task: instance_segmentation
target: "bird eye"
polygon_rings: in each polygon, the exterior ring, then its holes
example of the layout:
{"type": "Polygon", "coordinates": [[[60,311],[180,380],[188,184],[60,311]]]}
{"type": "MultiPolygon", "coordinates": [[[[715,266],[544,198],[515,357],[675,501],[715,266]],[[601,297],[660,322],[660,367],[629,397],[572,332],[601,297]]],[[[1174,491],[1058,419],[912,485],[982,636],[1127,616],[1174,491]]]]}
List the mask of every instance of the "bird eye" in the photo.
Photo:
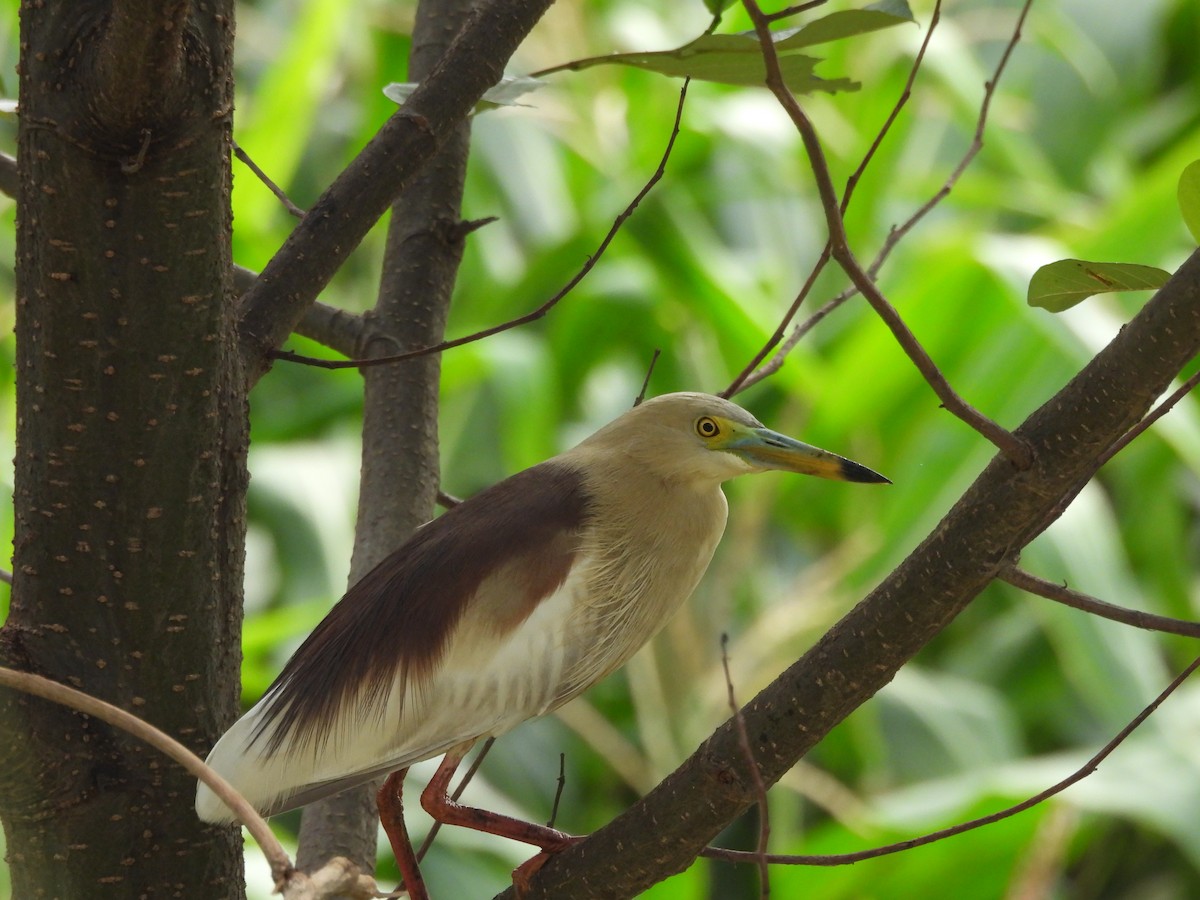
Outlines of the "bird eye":
{"type": "Polygon", "coordinates": [[[720,427],[714,419],[706,416],[697,420],[695,427],[697,432],[701,437],[710,438],[717,436],[720,432],[720,427]]]}

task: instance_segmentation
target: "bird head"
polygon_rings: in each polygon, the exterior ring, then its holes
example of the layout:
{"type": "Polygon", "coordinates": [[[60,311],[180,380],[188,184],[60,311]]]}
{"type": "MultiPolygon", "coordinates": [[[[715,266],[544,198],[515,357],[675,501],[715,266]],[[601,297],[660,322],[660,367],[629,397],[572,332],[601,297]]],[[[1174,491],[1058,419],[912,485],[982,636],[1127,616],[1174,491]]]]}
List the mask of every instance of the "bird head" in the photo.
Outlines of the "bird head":
{"type": "Polygon", "coordinates": [[[853,461],[771,430],[741,407],[720,397],[698,393],[672,393],[645,401],[593,435],[583,444],[616,449],[666,477],[722,482],[742,474],[772,470],[786,471],[838,480],[869,483],[890,483],[887,478],[853,461]]]}

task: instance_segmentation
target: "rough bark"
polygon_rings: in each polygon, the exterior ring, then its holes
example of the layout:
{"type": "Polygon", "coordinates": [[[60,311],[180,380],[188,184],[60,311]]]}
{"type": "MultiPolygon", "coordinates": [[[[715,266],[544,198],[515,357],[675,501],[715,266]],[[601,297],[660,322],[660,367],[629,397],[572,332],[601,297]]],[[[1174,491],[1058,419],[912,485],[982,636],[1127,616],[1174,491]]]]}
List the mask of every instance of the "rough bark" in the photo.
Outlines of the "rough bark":
{"type": "MultiPolygon", "coordinates": [[[[50,677],[133,711],[202,754],[235,714],[239,664],[246,441],[244,395],[229,282],[229,166],[233,5],[129,2],[23,3],[18,166],[16,528],[12,611],[0,637],[0,663],[50,677]]],[[[240,837],[235,829],[202,827],[191,808],[195,782],[155,752],[102,723],[41,701],[0,691],[0,800],[16,897],[238,897],[243,891],[240,837]]]]}
{"type": "MultiPolygon", "coordinates": [[[[464,122],[455,128],[422,172],[393,204],[377,305],[364,317],[365,335],[359,356],[386,355],[436,344],[442,339],[465,236],[461,223],[461,204],[469,144],[469,125],[464,122]]],[[[364,368],[365,387],[362,468],[354,553],[349,580],[355,583],[432,515],[439,484],[439,464],[437,423],[440,356],[434,354],[397,365],[364,368]]],[[[378,823],[374,795],[377,785],[369,785],[306,807],[302,820],[298,865],[305,869],[317,868],[332,856],[346,856],[368,872],[374,869],[378,823]]],[[[414,30],[408,80],[417,82],[433,70],[467,17],[472,0],[445,0],[419,4],[414,30]]]]}
{"type": "MultiPolygon", "coordinates": [[[[1029,471],[1018,471],[1002,456],[997,456],[927,538],[887,579],[834,627],[810,651],[742,709],[753,756],[765,782],[772,785],[839,722],[888,683],[902,666],[955,618],[1044,525],[1093,473],[1098,456],[1140,419],[1200,347],[1200,256],[1198,252],[1089,365],[1015,432],[1033,446],[1037,458],[1029,471]]],[[[688,866],[719,831],[756,801],[755,786],[732,719],[716,731],[685,763],[636,805],[586,840],[555,856],[535,877],[525,898],[629,898],[688,866]]]]}

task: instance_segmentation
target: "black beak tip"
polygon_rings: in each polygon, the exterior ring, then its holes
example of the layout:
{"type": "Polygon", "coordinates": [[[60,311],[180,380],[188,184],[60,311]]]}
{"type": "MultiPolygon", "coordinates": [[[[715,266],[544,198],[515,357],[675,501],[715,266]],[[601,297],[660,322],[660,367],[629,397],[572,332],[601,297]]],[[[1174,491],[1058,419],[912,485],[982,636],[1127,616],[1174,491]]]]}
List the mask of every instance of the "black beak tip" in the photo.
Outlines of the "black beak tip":
{"type": "Polygon", "coordinates": [[[891,480],[880,474],[862,465],[843,458],[841,468],[841,474],[846,481],[862,483],[891,484],[891,480]]]}

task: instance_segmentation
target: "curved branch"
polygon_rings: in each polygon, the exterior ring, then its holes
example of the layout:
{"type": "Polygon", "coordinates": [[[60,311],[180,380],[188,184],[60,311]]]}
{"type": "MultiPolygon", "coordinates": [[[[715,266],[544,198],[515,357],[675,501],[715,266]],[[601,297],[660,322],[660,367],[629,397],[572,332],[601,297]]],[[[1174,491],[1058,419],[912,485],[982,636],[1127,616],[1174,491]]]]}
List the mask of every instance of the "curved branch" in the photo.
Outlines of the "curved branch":
{"type": "Polygon", "coordinates": [[[269,262],[247,295],[240,330],[243,359],[248,380],[252,383],[268,369],[270,352],[279,347],[332,276],[403,189],[472,110],[483,93],[501,79],[507,61],[553,0],[485,0],[474,12],[432,72],[318,200],[269,262]]]}
{"type": "MultiPolygon", "coordinates": [[[[1026,469],[1033,464],[1031,447],[965,401],[950,385],[927,352],[857,260],[848,242],[836,192],[820,140],[810,119],[800,106],[783,79],[768,20],[755,0],[743,0],[743,4],[754,24],[762,49],[767,72],[766,83],[797,128],[807,152],[829,231],[830,253],[893,334],[896,340],[936,394],[946,409],[976,430],[1001,450],[1017,468],[1026,469]]],[[[1022,17],[1029,7],[1027,2],[1022,17]]]]}
{"type": "Polygon", "coordinates": [[[1089,613],[1134,627],[1200,639],[1200,622],[1191,622],[1130,609],[1112,604],[1038,577],[1015,566],[1011,566],[998,573],[999,579],[1019,589],[1089,613]]]}
{"type": "Polygon", "coordinates": [[[366,358],[352,358],[344,360],[329,360],[305,356],[282,350],[270,352],[273,358],[326,369],[365,368],[396,363],[437,353],[480,340],[541,319],[587,276],[607,249],[623,225],[662,177],[678,136],[690,79],[686,79],[681,89],[671,132],[663,154],[655,171],[631,201],[618,215],[595,251],[569,281],[556,293],[536,308],[525,314],[464,336],[400,353],[366,358]]]}
{"type": "MultiPolygon", "coordinates": [[[[1033,807],[1062,792],[1095,772],[1101,763],[1141,725],[1173,693],[1200,667],[1200,657],[1197,657],[1149,704],[1112,739],[1075,772],[1043,791],[1021,802],[994,813],[964,822],[918,837],[863,851],[842,854],[820,855],[797,855],[769,854],[765,857],[768,864],[825,866],[847,865],[923,846],[1003,820],[1033,807]]],[[[737,863],[759,863],[763,857],[757,852],[738,851],[707,847],[702,856],[737,863]]]]}
{"type": "MultiPolygon", "coordinates": [[[[1073,380],[1024,422],[1015,435],[1038,450],[1032,468],[1019,472],[1003,454],[996,456],[922,544],[848,615],[741,711],[765,783],[773,784],[837,724],[891,680],[895,672],[953,620],[1036,534],[1047,513],[1093,472],[1096,459],[1142,417],[1175,376],[1200,349],[1200,251],[1196,251],[1157,294],[1073,380]]],[[[528,900],[554,897],[631,896],[689,864],[722,828],[757,800],[734,723],[726,722],[678,769],[637,804],[601,830],[552,858],[531,880],[528,900]]]]}
{"type": "Polygon", "coordinates": [[[265,821],[238,791],[190,750],[174,739],[149,723],[105,701],[38,675],[0,667],[0,684],[70,708],[101,720],[130,734],[158,750],[183,767],[188,773],[206,784],[234,813],[258,843],[269,863],[276,883],[280,884],[286,881],[292,871],[291,861],[265,821]]]}

